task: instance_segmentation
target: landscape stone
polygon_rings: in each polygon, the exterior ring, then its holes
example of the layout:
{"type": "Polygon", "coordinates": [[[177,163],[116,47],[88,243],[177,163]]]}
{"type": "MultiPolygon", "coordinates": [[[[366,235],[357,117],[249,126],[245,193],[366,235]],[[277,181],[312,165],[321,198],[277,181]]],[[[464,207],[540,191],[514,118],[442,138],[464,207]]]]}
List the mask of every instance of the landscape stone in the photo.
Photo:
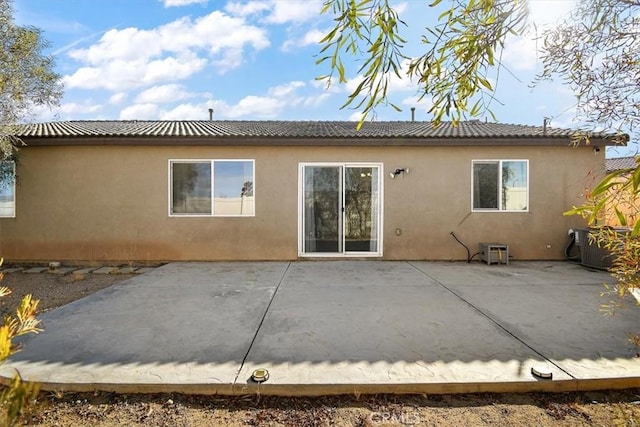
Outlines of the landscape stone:
{"type": "Polygon", "coordinates": [[[37,274],[41,273],[46,272],[49,270],[48,267],[34,267],[30,268],[25,271],[24,272],[28,274],[37,274]]]}
{"type": "Polygon", "coordinates": [[[104,266],[106,267],[101,267],[93,271],[92,270],[92,274],[113,274],[114,271],[118,270],[118,267],[108,267],[104,266]]]}

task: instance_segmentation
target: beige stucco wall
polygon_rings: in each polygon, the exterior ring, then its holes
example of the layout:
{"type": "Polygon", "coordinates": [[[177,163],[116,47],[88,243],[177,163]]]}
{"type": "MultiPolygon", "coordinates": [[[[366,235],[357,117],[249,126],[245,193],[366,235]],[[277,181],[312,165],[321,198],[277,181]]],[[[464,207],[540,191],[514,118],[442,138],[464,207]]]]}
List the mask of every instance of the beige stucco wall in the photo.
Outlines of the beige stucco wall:
{"type": "Polygon", "coordinates": [[[513,259],[562,259],[568,228],[584,225],[581,219],[561,214],[579,201],[583,191],[595,182],[594,173],[604,170],[604,150],[595,155],[589,147],[295,147],[80,146],[34,147],[22,149],[18,170],[15,218],[0,218],[0,255],[10,260],[71,260],[92,261],[115,260],[129,261],[150,260],[286,260],[298,258],[298,166],[300,162],[379,162],[384,164],[383,202],[384,259],[466,259],[466,252],[449,234],[452,230],[475,252],[478,242],[499,242],[509,244],[513,259]],[[255,159],[255,217],[234,217],[182,218],[168,216],[168,159],[255,159]],[[472,159],[529,159],[530,210],[525,213],[471,213],[471,163],[472,159]],[[391,180],[387,173],[397,167],[409,167],[411,174],[391,180]]]}

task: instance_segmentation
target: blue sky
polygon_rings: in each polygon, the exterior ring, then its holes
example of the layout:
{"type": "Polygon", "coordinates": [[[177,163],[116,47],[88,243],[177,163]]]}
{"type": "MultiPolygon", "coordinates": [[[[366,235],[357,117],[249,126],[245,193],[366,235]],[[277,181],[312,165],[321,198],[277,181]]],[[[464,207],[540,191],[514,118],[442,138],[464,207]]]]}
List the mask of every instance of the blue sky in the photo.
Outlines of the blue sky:
{"type": "MultiPolygon", "coordinates": [[[[315,64],[319,40],[331,26],[330,16],[319,16],[322,1],[308,0],[13,0],[17,24],[40,27],[51,44],[49,50],[56,58],[57,71],[63,76],[65,95],[58,109],[36,111],[34,120],[147,119],[188,120],[209,119],[208,107],[214,109],[214,118],[221,120],[358,120],[359,111],[339,109],[358,82],[356,63],[347,68],[348,84],[327,86],[314,78],[327,72],[326,68],[315,64]]],[[[509,39],[502,59],[513,75],[502,71],[497,84],[497,96],[492,108],[500,122],[542,126],[543,117],[551,117],[551,126],[570,127],[575,125],[575,99],[568,89],[558,82],[544,83],[532,89],[530,85],[540,64],[537,60],[535,35],[509,39]]],[[[392,101],[404,109],[400,113],[388,106],[377,110],[377,120],[410,120],[410,107],[416,107],[416,120],[428,120],[429,99],[417,101],[416,85],[406,79],[393,81],[389,93],[392,101]]],[[[419,41],[424,28],[439,12],[429,8],[426,0],[399,0],[393,3],[408,26],[402,34],[409,42],[409,55],[420,55],[419,41]]],[[[574,0],[530,0],[531,18],[539,28],[558,22],[574,4],[574,0]]],[[[608,156],[630,155],[636,151],[636,143],[629,147],[609,150],[608,156]]]]}

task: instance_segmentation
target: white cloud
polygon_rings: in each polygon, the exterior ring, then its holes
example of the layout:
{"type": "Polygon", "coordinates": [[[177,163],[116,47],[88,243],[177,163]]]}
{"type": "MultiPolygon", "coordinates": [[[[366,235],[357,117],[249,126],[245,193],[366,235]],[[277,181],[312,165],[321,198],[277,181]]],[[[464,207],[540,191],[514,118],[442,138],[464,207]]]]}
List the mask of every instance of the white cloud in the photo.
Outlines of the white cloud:
{"type": "Polygon", "coordinates": [[[232,17],[217,10],[209,14],[192,21],[188,18],[182,18],[160,27],[155,32],[163,49],[178,52],[185,49],[196,48],[206,49],[213,54],[226,50],[233,50],[242,49],[246,44],[257,50],[264,49],[270,45],[266,31],[261,28],[247,24],[242,18],[232,17]]]}
{"type": "Polygon", "coordinates": [[[537,0],[528,2],[529,12],[529,20],[538,26],[554,25],[560,23],[562,19],[566,18],[570,12],[574,9],[577,3],[577,0],[567,0],[563,1],[553,0],[537,0]]]}
{"type": "Polygon", "coordinates": [[[428,107],[430,108],[433,102],[432,97],[423,97],[421,100],[420,97],[416,95],[417,96],[412,96],[404,98],[401,102],[402,105],[413,106],[423,108],[428,107]]]}
{"type": "Polygon", "coordinates": [[[324,92],[333,93],[331,94],[343,93],[344,89],[341,84],[329,84],[328,85],[327,80],[314,80],[309,84],[315,88],[319,88],[323,90],[324,92]]]}
{"type": "Polygon", "coordinates": [[[152,31],[142,30],[135,28],[126,28],[121,30],[114,29],[106,31],[97,43],[86,49],[74,49],[69,52],[69,56],[74,59],[93,65],[107,63],[112,60],[130,61],[157,56],[162,53],[162,48],[157,39],[157,35],[152,31]]]}
{"type": "Polygon", "coordinates": [[[566,129],[576,128],[580,126],[580,121],[575,116],[571,116],[567,114],[559,117],[553,118],[551,122],[547,123],[550,127],[566,129]]]}
{"type": "Polygon", "coordinates": [[[128,96],[129,95],[125,92],[118,92],[110,96],[108,101],[110,105],[111,104],[115,105],[120,104],[125,101],[128,96]]]}
{"type": "Polygon", "coordinates": [[[297,0],[281,1],[273,0],[272,3],[273,8],[271,13],[266,19],[267,22],[275,24],[281,24],[290,22],[299,23],[310,21],[310,20],[317,19],[322,8],[322,1],[318,0],[297,0]]]}
{"type": "Polygon", "coordinates": [[[519,37],[513,36],[509,37],[506,41],[502,59],[509,68],[516,71],[522,71],[535,70],[538,63],[538,53],[540,40],[536,40],[548,29],[559,23],[569,15],[570,11],[574,9],[576,5],[576,0],[559,1],[557,0],[539,0],[529,2],[529,21],[532,25],[527,33],[519,37]]]}
{"type": "Polygon", "coordinates": [[[235,106],[230,106],[228,111],[223,111],[224,115],[230,118],[246,117],[255,118],[276,118],[281,112],[287,104],[284,100],[268,97],[264,97],[251,95],[241,99],[235,106]]]}
{"type": "Polygon", "coordinates": [[[300,42],[299,46],[307,46],[313,44],[319,44],[320,40],[322,40],[330,30],[313,29],[313,30],[307,32],[302,38],[300,42]]]}
{"type": "Polygon", "coordinates": [[[148,63],[142,81],[151,84],[167,81],[184,79],[198,72],[204,68],[207,60],[197,57],[194,53],[188,52],[178,57],[169,57],[152,61],[148,63]]]}
{"type": "Polygon", "coordinates": [[[211,102],[206,103],[196,104],[189,103],[185,104],[180,104],[171,110],[160,113],[160,120],[205,120],[209,119],[209,115],[208,108],[214,108],[215,103],[211,102]]]}
{"type": "Polygon", "coordinates": [[[201,4],[205,4],[209,1],[207,0],[163,0],[164,6],[164,7],[168,8],[169,7],[176,7],[185,6],[198,3],[201,4]]]}
{"type": "Polygon", "coordinates": [[[97,43],[85,49],[75,49],[69,52],[69,56],[86,64],[70,75],[64,76],[63,82],[67,88],[106,89],[116,91],[187,78],[200,71],[209,63],[219,66],[218,72],[225,72],[244,63],[244,49],[262,50],[270,45],[266,30],[245,23],[244,19],[229,16],[219,11],[215,11],[193,21],[187,17],[179,19],[150,30],[143,30],[135,28],[115,29],[106,32],[97,43]]]}
{"type": "Polygon", "coordinates": [[[272,6],[269,1],[250,1],[245,3],[237,2],[232,2],[228,3],[225,7],[225,11],[232,15],[236,16],[245,17],[266,11],[270,10],[272,6]]]}
{"type": "Polygon", "coordinates": [[[362,119],[363,115],[360,111],[355,111],[349,116],[348,120],[351,121],[359,122],[362,119]]]}
{"type": "Polygon", "coordinates": [[[216,105],[216,115],[233,119],[244,117],[254,119],[268,119],[277,118],[286,107],[290,108],[302,105],[306,107],[314,107],[319,105],[326,100],[329,94],[319,94],[313,93],[306,96],[298,92],[302,89],[307,87],[307,83],[300,81],[292,81],[287,83],[269,88],[266,96],[260,96],[252,95],[244,97],[236,105],[231,105],[221,102],[216,105]]]}
{"type": "MultiPolygon", "coordinates": [[[[410,62],[409,60],[405,60],[400,64],[399,71],[400,78],[393,72],[388,73],[387,91],[388,97],[396,93],[401,92],[416,91],[418,87],[410,78],[406,73],[409,67],[410,62]]],[[[356,90],[357,88],[363,80],[363,76],[357,76],[348,80],[344,87],[349,94],[356,90]]]]}
{"type": "Polygon", "coordinates": [[[136,103],[151,103],[160,104],[173,102],[191,97],[194,95],[186,91],[182,85],[176,84],[169,84],[165,85],[154,86],[145,90],[138,95],[135,100],[136,103]]]}
{"type": "Polygon", "coordinates": [[[144,59],[136,61],[128,61],[116,60],[99,66],[78,68],[74,73],[63,77],[62,82],[67,89],[72,88],[97,89],[103,88],[113,91],[120,91],[144,85],[143,79],[146,67],[146,61],[144,59]]]}
{"type": "Polygon", "coordinates": [[[411,108],[414,107],[415,109],[414,118],[416,121],[427,120],[431,118],[429,110],[433,105],[432,97],[425,97],[419,100],[419,96],[412,96],[403,99],[400,104],[409,108],[403,108],[403,111],[399,113],[401,120],[411,120],[411,108]]]}
{"type": "Polygon", "coordinates": [[[45,122],[52,121],[60,119],[60,108],[51,108],[47,106],[43,105],[33,105],[29,110],[27,116],[22,118],[26,122],[45,122]]]}
{"type": "Polygon", "coordinates": [[[357,76],[353,78],[348,80],[344,85],[344,87],[348,93],[351,93],[357,89],[357,88],[363,80],[363,77],[359,76],[357,76]]]}
{"type": "Polygon", "coordinates": [[[64,113],[70,115],[87,114],[91,113],[95,113],[101,110],[103,106],[96,104],[91,104],[90,102],[78,103],[73,102],[69,102],[60,105],[60,110],[64,113]]]}
{"type": "Polygon", "coordinates": [[[243,54],[242,50],[228,50],[224,53],[222,58],[213,62],[221,75],[241,65],[243,61],[243,54]]]}
{"type": "Polygon", "coordinates": [[[265,22],[272,24],[299,23],[307,22],[314,19],[317,19],[322,8],[322,0],[255,0],[244,3],[242,2],[230,2],[225,7],[225,11],[234,16],[245,17],[256,15],[260,15],[265,22]]]}
{"type": "Polygon", "coordinates": [[[107,29],[109,30],[95,32],[86,36],[76,39],[69,43],[61,47],[54,50],[51,54],[55,57],[73,49],[76,46],[86,41],[93,39],[98,36],[104,34],[112,29],[107,29]]]}
{"type": "Polygon", "coordinates": [[[408,3],[407,2],[403,2],[392,6],[398,14],[400,16],[406,11],[408,7],[408,3]]]}
{"type": "Polygon", "coordinates": [[[535,70],[538,62],[538,54],[537,41],[529,37],[510,37],[505,44],[505,48],[503,52],[502,59],[511,71],[520,71],[535,70]]]}
{"type": "Polygon", "coordinates": [[[398,92],[416,91],[418,87],[410,78],[406,73],[406,71],[408,68],[408,62],[406,62],[406,67],[404,63],[401,67],[400,74],[401,77],[396,76],[393,72],[389,74],[390,78],[388,84],[387,92],[391,94],[398,92]]]}
{"type": "Polygon", "coordinates": [[[157,105],[150,103],[143,104],[135,104],[128,107],[124,109],[120,112],[119,119],[122,120],[150,120],[157,119],[159,112],[157,105]]]}
{"type": "Polygon", "coordinates": [[[208,120],[208,108],[215,108],[215,118],[236,119],[240,118],[255,119],[274,119],[280,116],[284,110],[302,106],[309,108],[317,107],[326,101],[330,96],[329,92],[318,93],[317,88],[302,81],[293,81],[269,88],[264,96],[256,95],[246,96],[234,104],[220,100],[212,101],[210,93],[200,93],[196,94],[187,92],[182,85],[176,84],[158,85],[143,91],[135,98],[135,103],[120,112],[120,119],[151,119],[174,120],[208,120]],[[199,103],[187,102],[167,108],[160,108],[160,106],[176,100],[202,96],[209,99],[199,103]]]}
{"type": "Polygon", "coordinates": [[[304,99],[303,104],[306,107],[317,107],[324,103],[330,96],[330,95],[331,94],[326,92],[316,96],[309,96],[304,99]]]}
{"type": "Polygon", "coordinates": [[[305,47],[311,45],[318,44],[323,38],[330,30],[328,29],[323,30],[319,29],[313,29],[308,31],[301,37],[294,36],[285,41],[282,46],[282,50],[288,51],[295,47],[305,47]]]}
{"type": "Polygon", "coordinates": [[[268,95],[278,98],[288,98],[292,96],[297,89],[305,86],[305,83],[301,81],[293,81],[286,84],[281,85],[273,87],[268,90],[268,95]]]}

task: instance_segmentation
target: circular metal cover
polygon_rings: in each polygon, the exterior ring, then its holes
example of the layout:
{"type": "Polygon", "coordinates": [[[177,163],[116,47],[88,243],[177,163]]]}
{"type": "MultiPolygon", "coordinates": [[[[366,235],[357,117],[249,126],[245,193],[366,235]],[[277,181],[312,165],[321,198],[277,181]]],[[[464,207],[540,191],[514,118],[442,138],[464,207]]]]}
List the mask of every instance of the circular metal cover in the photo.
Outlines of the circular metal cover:
{"type": "Polygon", "coordinates": [[[251,378],[254,381],[260,383],[267,381],[269,377],[269,372],[265,369],[257,369],[253,371],[251,378]]]}
{"type": "Polygon", "coordinates": [[[535,366],[531,368],[531,372],[533,376],[544,379],[552,379],[553,375],[552,371],[549,368],[540,366],[535,366]]]}

